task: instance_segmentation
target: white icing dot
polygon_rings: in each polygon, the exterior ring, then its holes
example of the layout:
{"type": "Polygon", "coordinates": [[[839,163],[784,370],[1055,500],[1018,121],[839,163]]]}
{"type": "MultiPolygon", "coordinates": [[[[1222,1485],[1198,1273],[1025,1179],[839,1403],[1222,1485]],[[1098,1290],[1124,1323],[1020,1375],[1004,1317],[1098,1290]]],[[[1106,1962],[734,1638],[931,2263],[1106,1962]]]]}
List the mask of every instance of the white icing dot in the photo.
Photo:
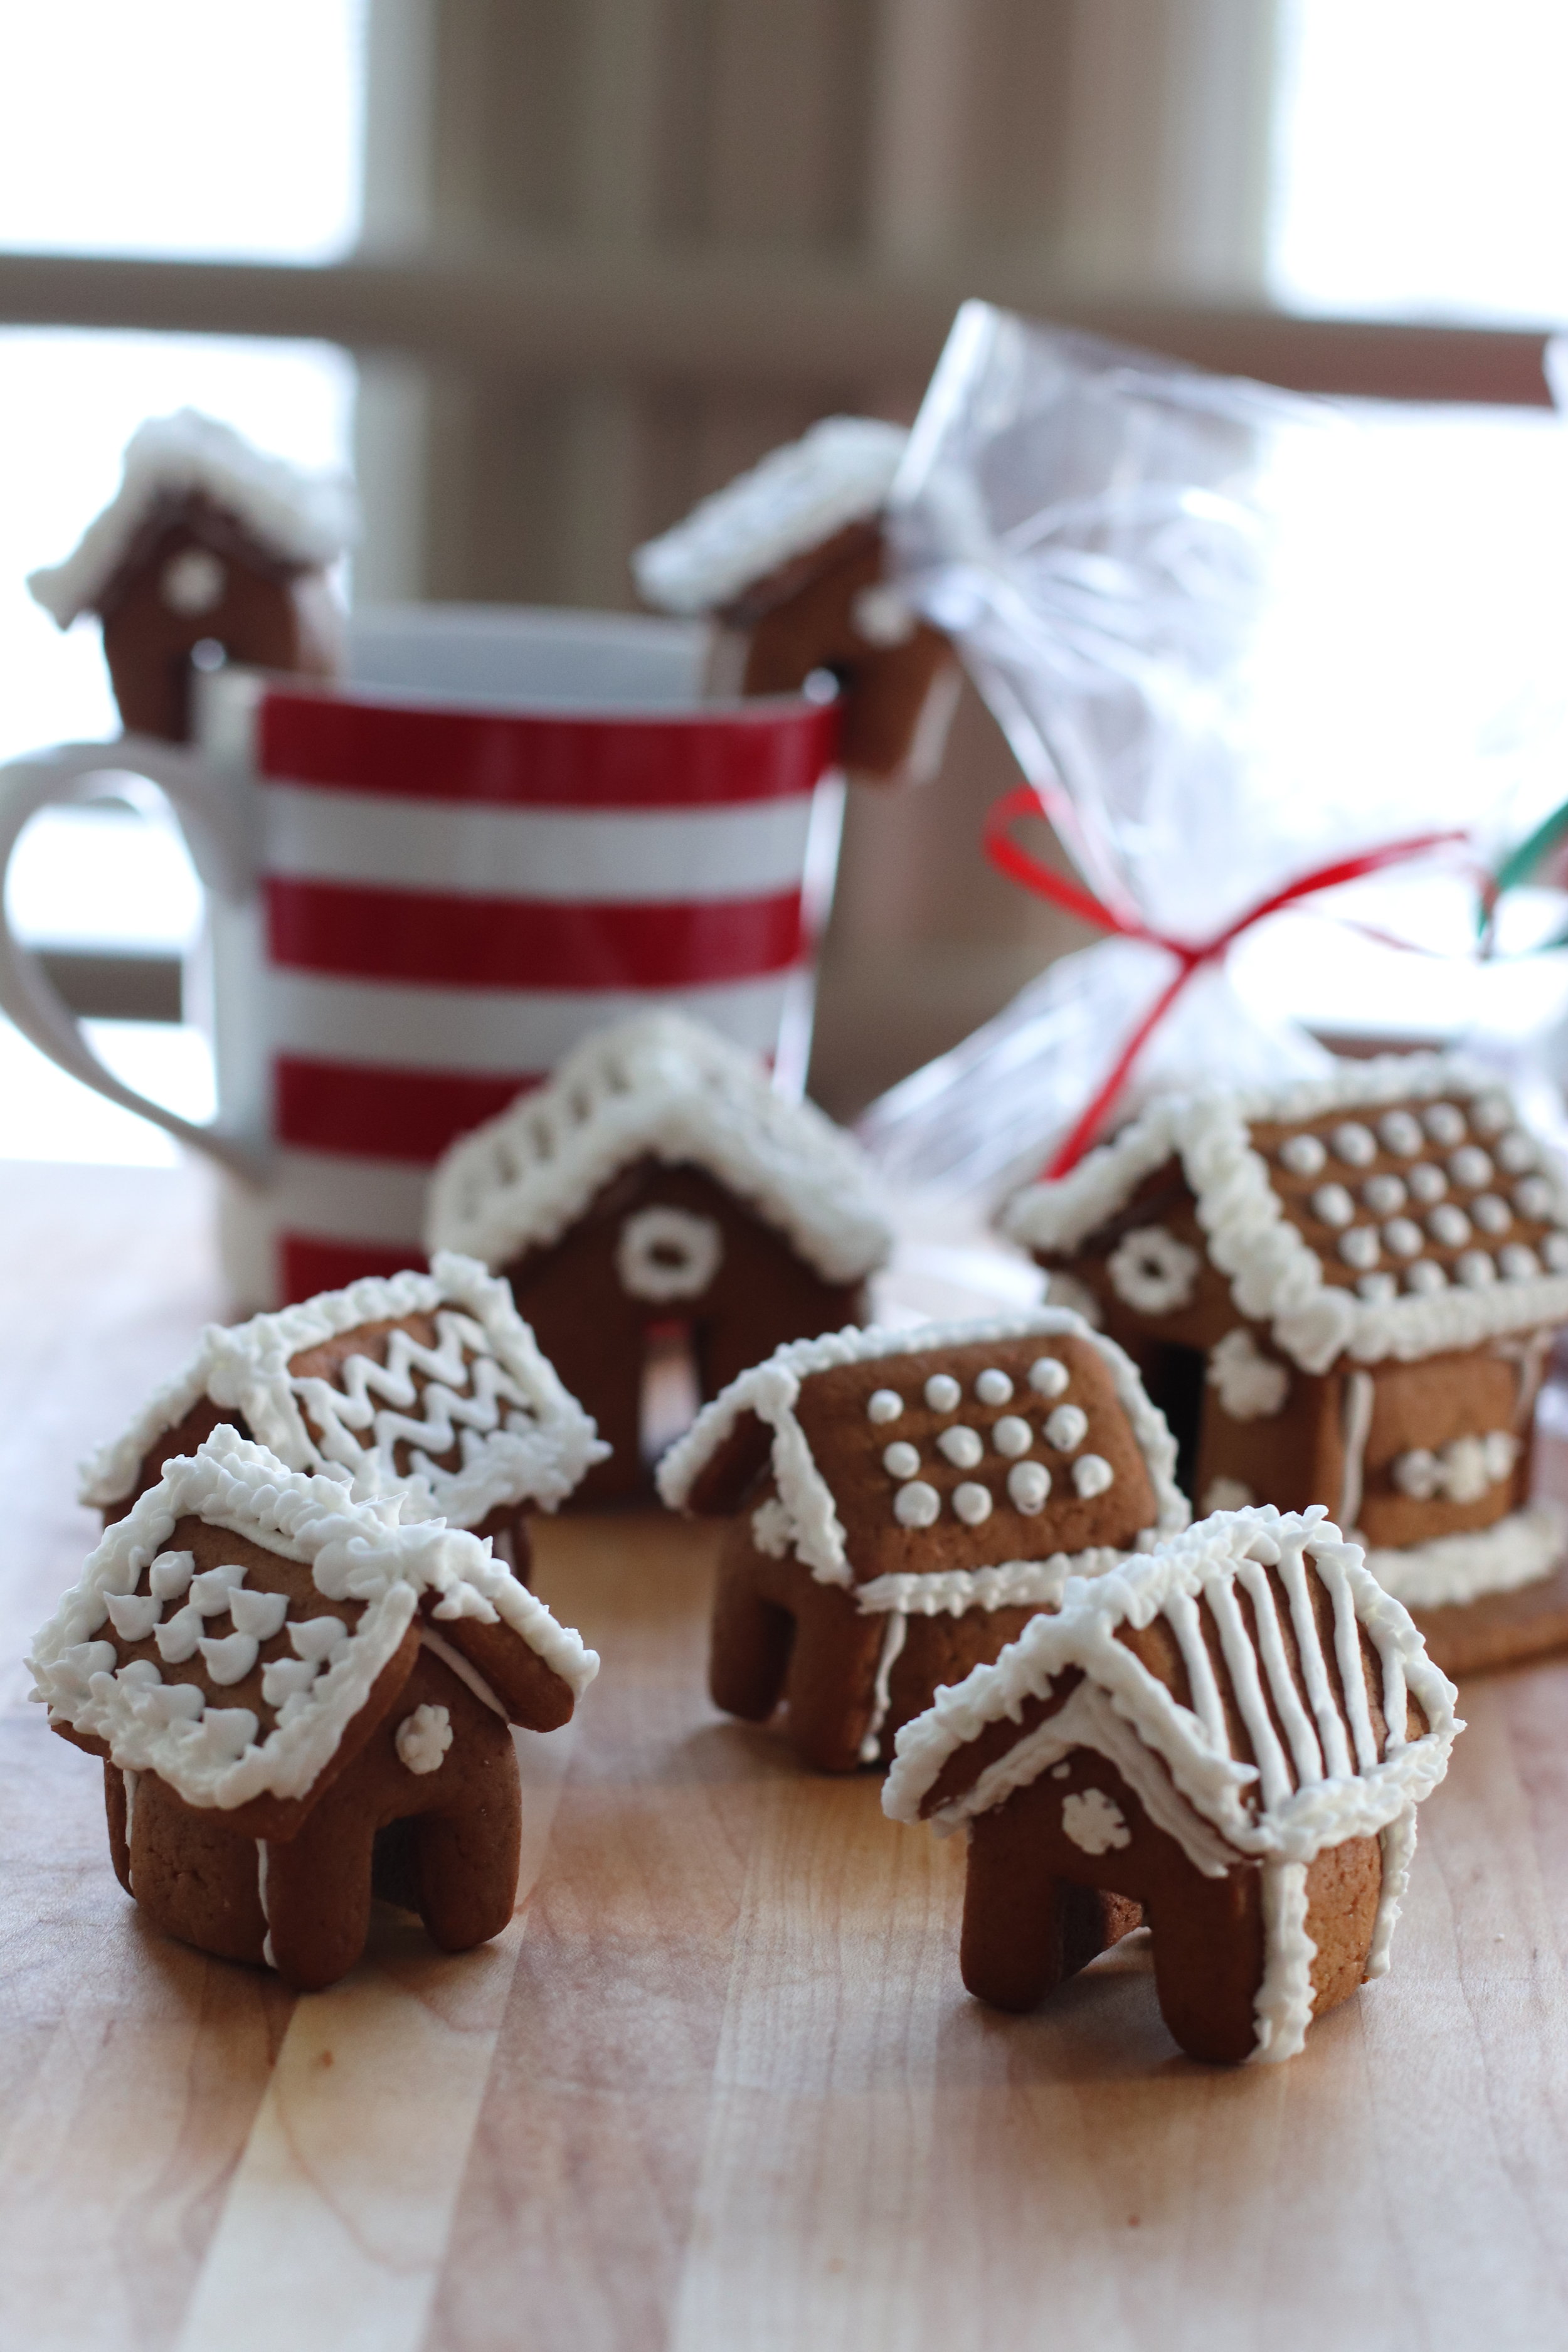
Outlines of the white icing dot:
{"type": "Polygon", "coordinates": [[[1062,1780],[1070,1777],[1071,1766],[1066,1759],[1051,1768],[1050,1777],[1054,1780],[1062,1780]]]}
{"type": "Polygon", "coordinates": [[[1498,1163],[1509,1173],[1517,1175],[1526,1173],[1536,1165],[1539,1156],[1536,1145],[1531,1137],[1521,1130],[1515,1129],[1504,1135],[1495,1147],[1498,1163]]]}
{"type": "Polygon", "coordinates": [[[995,1368],[989,1368],[982,1370],[975,1382],[975,1395],[980,1402],[991,1405],[1002,1404],[1010,1401],[1014,1392],[1013,1382],[1006,1373],[995,1368]]]}
{"type": "Polygon", "coordinates": [[[231,1598],[231,1617],[236,1631],[263,1642],[280,1632],[288,1612],[288,1599],[285,1593],[237,1589],[231,1598]]]}
{"type": "Polygon", "coordinates": [[[202,1638],[204,1622],[201,1612],[194,1605],[187,1605],[155,1628],[154,1638],[161,1657],[168,1664],[182,1664],[194,1657],[198,1641],[202,1638]]]}
{"type": "Polygon", "coordinates": [[[1509,1125],[1512,1116],[1511,1108],[1506,1097],[1498,1094],[1491,1094],[1479,1098],[1471,1106],[1471,1122],[1479,1133],[1489,1136],[1495,1134],[1509,1125]]]}
{"type": "Polygon", "coordinates": [[[1079,1457],[1072,1465],[1073,1481],[1078,1493],[1083,1499],[1090,1499],[1105,1492],[1112,1484],[1114,1475],[1110,1464],[1103,1457],[1095,1454],[1087,1454],[1079,1457]]]}
{"type": "Polygon", "coordinates": [[[1069,1375],[1065,1364],[1055,1357],[1042,1356],[1035,1360],[1029,1369],[1028,1381],[1032,1389],[1048,1400],[1062,1396],[1069,1384],[1069,1375]]]}
{"type": "Polygon", "coordinates": [[[1362,1198],[1365,1206],[1380,1218],[1393,1215],[1405,1207],[1407,1196],[1405,1184],[1398,1176],[1382,1172],[1368,1180],[1362,1191],[1362,1198]]]}
{"type": "Polygon", "coordinates": [[[200,1640],[199,1646],[212,1681],[221,1686],[229,1685],[244,1678],[255,1665],[259,1646],[254,1637],[237,1632],[220,1639],[210,1638],[200,1640]]]}
{"type": "Polygon", "coordinates": [[[1384,1304],[1397,1295],[1397,1278],[1390,1273],[1378,1271],[1358,1276],[1356,1287],[1359,1296],[1369,1304],[1384,1304]]]}
{"type": "Polygon", "coordinates": [[[109,1618],[121,1639],[132,1643],[142,1641],[152,1633],[161,1616],[162,1603],[155,1595],[109,1595],[105,1596],[109,1618]]]}
{"type": "Polygon", "coordinates": [[[400,1760],[412,1774],[422,1775],[439,1769],[454,1738],[448,1709],[441,1705],[423,1704],[399,1724],[395,1743],[400,1760]]]}
{"type": "Polygon", "coordinates": [[[1542,1244],[1542,1252],[1548,1265],[1555,1272],[1568,1272],[1568,1233],[1554,1232],[1547,1235],[1542,1244]]]}
{"type": "Polygon", "coordinates": [[[1527,1280],[1539,1276],[1542,1270],[1541,1263],[1534,1251],[1523,1244],[1511,1244],[1501,1249],[1499,1257],[1500,1269],[1505,1279],[1515,1281],[1527,1280]]]}
{"type": "Polygon", "coordinates": [[[1441,1148],[1447,1149],[1462,1142],[1468,1129],[1464,1114],[1454,1104],[1439,1103],[1431,1107],[1425,1112],[1423,1121],[1427,1135],[1441,1148]]]}
{"type": "Polygon", "coordinates": [[[1311,1133],[1302,1133],[1289,1138],[1280,1148],[1279,1155],[1281,1164],[1291,1173],[1303,1178],[1310,1178],[1320,1173],[1325,1163],[1327,1155],[1321,1139],[1311,1133]]]}
{"type": "Polygon", "coordinates": [[[1384,1230],[1384,1238],[1387,1246],[1394,1255],[1405,1258],[1414,1258],[1421,1254],[1425,1238],[1419,1226],[1407,1217],[1397,1217],[1388,1222],[1384,1230]]]}
{"type": "Polygon", "coordinates": [[[956,1516],[966,1525],[978,1526],[990,1517],[993,1507],[993,1498],[987,1487],[976,1482],[963,1481],[954,1489],[952,1500],[956,1516]]]}
{"type": "Polygon", "coordinates": [[[983,1458],[984,1447],[982,1439],[973,1429],[961,1424],[944,1430],[937,1439],[938,1448],[947,1460],[956,1467],[967,1469],[975,1467],[983,1458]]]}
{"type": "Polygon", "coordinates": [[[868,1418],[875,1423],[886,1423],[900,1417],[903,1410],[903,1401],[897,1391],[886,1388],[879,1388],[870,1394],[866,1408],[868,1418]]]}
{"type": "Polygon", "coordinates": [[[895,1441],[885,1449],[882,1457],[884,1466],[889,1475],[898,1480],[906,1480],[916,1476],[921,1465],[919,1451],[913,1444],[904,1441],[895,1441]]]}
{"type": "Polygon", "coordinates": [[[1469,1190],[1478,1190],[1491,1182],[1494,1172],[1493,1163],[1489,1154],[1475,1144],[1468,1144],[1454,1152],[1448,1162],[1449,1172],[1455,1183],[1469,1190]]]}
{"type": "Polygon", "coordinates": [[[1447,1178],[1443,1170],[1430,1162],[1423,1162],[1410,1171],[1408,1178],[1409,1189],[1415,1199],[1424,1205],[1430,1205],[1443,1199],[1448,1191],[1447,1178]]]}
{"type": "Polygon", "coordinates": [[[900,1486],[894,1499],[894,1516],[900,1524],[911,1528],[925,1528],[933,1525],[940,1515],[941,1500],[936,1489],[924,1481],[916,1480],[900,1486]]]}
{"type": "Polygon", "coordinates": [[[1415,1296],[1431,1296],[1447,1287],[1447,1278],[1444,1268],[1435,1260],[1424,1259],[1409,1267],[1405,1277],[1407,1289],[1415,1296]]]}
{"type": "Polygon", "coordinates": [[[158,1555],[150,1565],[149,1580],[152,1593],[162,1601],[182,1596],[188,1590],[195,1567],[194,1553],[167,1551],[158,1555]]]}
{"type": "Polygon", "coordinates": [[[1553,1188],[1546,1179],[1539,1175],[1531,1175],[1522,1180],[1513,1188],[1513,1202],[1521,1215],[1534,1220],[1544,1220],[1551,1216],[1554,1203],[1553,1188]]]}
{"type": "Polygon", "coordinates": [[[1080,1407],[1073,1404],[1064,1404],[1057,1408],[1047,1420],[1044,1432],[1047,1441],[1058,1451],[1070,1452],[1082,1444],[1088,1431],[1088,1416],[1080,1407]]]}
{"type": "Polygon", "coordinates": [[[1488,1234],[1496,1236],[1508,1232],[1513,1222],[1508,1203],[1494,1193],[1482,1193],[1470,1202],[1470,1213],[1476,1224],[1488,1234]]]}
{"type": "Polygon", "coordinates": [[[1091,1857],[1131,1844],[1131,1832],[1120,1808],[1101,1790],[1094,1788],[1065,1795],[1062,1804],[1062,1829],[1068,1840],[1091,1857]]]}
{"type": "Polygon", "coordinates": [[[1052,1484],[1049,1471],[1037,1462],[1017,1463],[1009,1470],[1006,1482],[1008,1495],[1016,1508],[1026,1517],[1037,1515],[1048,1498],[1052,1484]]]}
{"type": "Polygon", "coordinates": [[[1335,1129],[1332,1139],[1332,1146],[1335,1156],[1348,1166],[1365,1167],[1376,1157],[1377,1148],[1375,1139],[1368,1128],[1357,1121],[1346,1121],[1335,1129]]]}
{"type": "Polygon", "coordinates": [[[1356,1269],[1369,1270],[1375,1265],[1381,1253],[1377,1233],[1372,1227],[1356,1227],[1342,1234],[1338,1244],[1339,1255],[1344,1263],[1356,1269]]]}
{"type": "Polygon", "coordinates": [[[935,1412],[950,1412],[957,1406],[961,1400],[962,1392],[959,1382],[950,1374],[939,1372],[931,1375],[925,1382],[923,1394],[927,1406],[935,1412]]]}
{"type": "Polygon", "coordinates": [[[997,1452],[1007,1458],[1027,1454],[1033,1442],[1033,1433],[1028,1423],[1018,1415],[1006,1415],[998,1420],[991,1432],[992,1441],[997,1452]]]}
{"type": "Polygon", "coordinates": [[[225,1563],[193,1578],[190,1587],[190,1602],[205,1617],[224,1613],[229,1609],[231,1596],[235,1589],[243,1583],[246,1571],[241,1564],[225,1563]]]}
{"type": "Polygon", "coordinates": [[[1342,1184],[1332,1183],[1320,1188],[1311,1197],[1311,1206],[1316,1215],[1322,1223],[1337,1227],[1348,1225],[1354,1216],[1354,1204],[1349,1192],[1342,1184]]]}
{"type": "Polygon", "coordinates": [[[1490,1257],[1481,1250],[1468,1251],[1458,1260],[1456,1270],[1461,1283],[1471,1288],[1486,1287],[1496,1281],[1496,1269],[1490,1257]]]}
{"type": "Polygon", "coordinates": [[[1379,1133],[1386,1149],[1398,1157],[1415,1159],[1423,1149],[1423,1138],[1418,1121],[1406,1110],[1394,1110],[1386,1114],[1379,1123],[1379,1133]]]}
{"type": "Polygon", "coordinates": [[[1456,1203],[1447,1202],[1440,1204],[1430,1213],[1427,1219],[1428,1229],[1434,1240],[1443,1246],[1460,1247],[1471,1238],[1470,1218],[1456,1203]]]}

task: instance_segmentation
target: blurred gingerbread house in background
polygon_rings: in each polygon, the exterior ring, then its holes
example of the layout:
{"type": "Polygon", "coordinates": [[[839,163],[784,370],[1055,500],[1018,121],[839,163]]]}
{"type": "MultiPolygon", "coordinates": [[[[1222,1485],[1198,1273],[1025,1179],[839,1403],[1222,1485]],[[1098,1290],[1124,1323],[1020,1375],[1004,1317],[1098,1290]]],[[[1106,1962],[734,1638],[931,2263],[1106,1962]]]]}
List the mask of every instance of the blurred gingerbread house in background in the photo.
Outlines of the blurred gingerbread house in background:
{"type": "Polygon", "coordinates": [[[338,667],[341,619],[325,575],[354,538],[353,493],[342,478],[314,475],[258,451],[228,426],[189,409],[142,425],[126,447],[121,488],[63,563],[30,574],[30,592],[64,629],[86,611],[100,616],[105,656],[125,730],[184,741],[191,732],[190,675],[193,660],[329,677],[338,667]]]}
{"type": "Polygon", "coordinates": [[[921,618],[886,579],[883,510],[908,440],[907,431],[875,419],[829,417],[699,505],[681,524],[635,551],[632,572],[645,601],[674,614],[712,614],[722,629],[713,684],[751,696],[796,693],[815,673],[830,673],[842,692],[841,762],[849,775],[878,782],[926,780],[939,766],[960,684],[957,663],[946,638],[921,618]]]}

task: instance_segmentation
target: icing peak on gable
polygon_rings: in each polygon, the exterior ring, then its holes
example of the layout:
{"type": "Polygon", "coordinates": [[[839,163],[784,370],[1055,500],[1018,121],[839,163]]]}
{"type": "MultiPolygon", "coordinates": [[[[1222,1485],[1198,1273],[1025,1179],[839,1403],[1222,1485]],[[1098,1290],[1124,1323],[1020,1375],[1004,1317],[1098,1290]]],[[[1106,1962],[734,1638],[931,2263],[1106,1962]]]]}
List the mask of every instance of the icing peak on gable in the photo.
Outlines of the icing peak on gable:
{"type": "Polygon", "coordinates": [[[886,1261],[892,1235],[868,1163],[852,1140],[811,1103],[791,1103],[773,1091],[763,1065],[716,1031],[673,1011],[655,1011],[595,1033],[572,1052],[550,1081],[453,1145],[435,1171],[427,1234],[434,1248],[460,1250],[497,1268],[524,1251],[557,1241],[607,1181],[639,1158],[699,1165],[783,1234],[826,1281],[858,1281],[886,1261]]]}

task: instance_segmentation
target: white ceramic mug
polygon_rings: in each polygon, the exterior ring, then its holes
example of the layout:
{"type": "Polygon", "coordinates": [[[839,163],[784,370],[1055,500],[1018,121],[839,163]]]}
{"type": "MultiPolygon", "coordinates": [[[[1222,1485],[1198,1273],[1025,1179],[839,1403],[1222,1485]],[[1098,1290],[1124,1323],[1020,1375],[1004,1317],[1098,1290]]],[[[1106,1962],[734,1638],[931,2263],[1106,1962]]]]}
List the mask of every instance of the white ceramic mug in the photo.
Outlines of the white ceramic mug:
{"type": "Polygon", "coordinates": [[[62,1067],[221,1164],[223,1265],[238,1304],[265,1307],[422,1260],[426,1171],[446,1144],[542,1076],[588,1031],[650,1003],[678,1003],[773,1059],[781,1088],[800,1090],[809,1045],[815,944],[831,894],[843,793],[834,769],[837,712],[802,698],[704,703],[705,629],[638,617],[434,606],[364,614],[350,623],[345,680],[331,686],[235,669],[200,677],[194,748],[142,738],[63,746],[0,767],[0,877],[26,823],[40,807],[106,792],[129,771],[160,785],[177,812],[208,897],[197,984],[215,1046],[219,1111],[211,1128],[191,1123],[132,1090],[103,1067],[32,955],[0,928],[0,1007],[62,1067]]]}

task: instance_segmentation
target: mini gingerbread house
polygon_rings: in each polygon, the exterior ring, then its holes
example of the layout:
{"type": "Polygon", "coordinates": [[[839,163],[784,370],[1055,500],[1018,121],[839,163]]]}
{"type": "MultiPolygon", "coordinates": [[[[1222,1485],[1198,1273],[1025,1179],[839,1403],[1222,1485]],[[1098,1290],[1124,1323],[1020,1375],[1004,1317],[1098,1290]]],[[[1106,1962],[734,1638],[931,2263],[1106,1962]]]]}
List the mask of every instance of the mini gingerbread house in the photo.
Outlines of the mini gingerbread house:
{"type": "Polygon", "coordinates": [[[1377,1579],[1417,1612],[1474,1602],[1548,1577],[1563,1552],[1562,1515],[1529,1496],[1533,1405],[1554,1330],[1568,1316],[1568,1196],[1496,1078],[1447,1058],[1424,1055],[1342,1064],[1333,1074],[1276,1091],[1161,1099],[1064,1180],[1026,1189],[1004,1214],[1006,1233],[1090,1295],[1104,1328],[1130,1351],[1180,1440],[1184,1475],[1201,1510],[1264,1500],[1291,1510],[1322,1502],[1363,1544],[1377,1579]]]}
{"type": "Polygon", "coordinates": [[[463,1249],[504,1276],[543,1348],[613,1447],[613,1457],[584,1479],[583,1496],[630,1494],[647,1486],[641,1440],[649,1335],[677,1327],[688,1336],[698,1393],[709,1398],[781,1340],[832,1328],[864,1313],[866,1278],[888,1258],[892,1234],[858,1147],[813,1106],[781,1098],[760,1063],[715,1032],[674,1012],[652,1012],[592,1035],[563,1063],[553,1079],[454,1146],[435,1171],[428,1233],[432,1247],[463,1249]]]}
{"type": "Polygon", "coordinates": [[[437,1944],[458,1951],[500,1933],[511,1916],[519,1866],[521,1790],[509,1723],[545,1731],[566,1722],[599,1661],[471,1535],[435,1521],[402,1522],[403,1495],[356,1500],[347,1472],[310,1478],[224,1426],[190,1455],[175,1458],[107,1534],[35,1644],[31,1670],[54,1729],[103,1760],[111,1854],[122,1885],[167,1933],[222,1958],[268,1964],[298,1990],[318,1989],[343,1976],[363,1951],[374,1894],[417,1910],[437,1944]]]}
{"type": "Polygon", "coordinates": [[[226,425],[189,410],[142,425],[126,448],[121,488],[65,562],[30,575],[30,591],[63,629],[89,610],[100,616],[106,661],[125,729],[182,741],[190,737],[190,667],[199,646],[215,665],[221,659],[272,670],[331,677],[338,667],[340,617],[323,576],[354,535],[352,493],[339,478],[312,476],[257,450],[226,425]]]}
{"type": "Polygon", "coordinates": [[[209,1326],[185,1368],[151,1399],[123,1434],[83,1465],[79,1498],[111,1521],[123,1516],[174,1457],[191,1453],[222,1423],[262,1443],[290,1469],[311,1474],[336,1465],[386,1492],[406,1487],[404,1518],[437,1517],[489,1538],[525,1583],[531,1553],[525,1518],[533,1508],[554,1509],[607,1450],[518,1315],[507,1286],[473,1261],[452,1254],[437,1256],[432,1273],[369,1278],[232,1328],[209,1326]]]}
{"type": "Polygon", "coordinates": [[[784,1699],[791,1739],[805,1762],[840,1772],[887,1759],[899,1727],[928,1706],[936,1688],[1001,1652],[1038,1610],[1056,1606],[1070,1578],[1097,1575],[1187,1523],[1187,1506],[1173,1482],[1174,1445],[1125,1354],[1066,1309],[1046,1308],[1000,1320],[841,1332],[784,1348],[736,1381],[660,1465],[659,1491],[671,1507],[735,1516],[721,1558],[710,1651],[710,1694],[724,1711],[760,1723],[784,1699]]]}
{"type": "Polygon", "coordinates": [[[938,769],[958,688],[959,670],[946,638],[921,618],[886,578],[882,514],[909,437],[905,429],[865,418],[834,417],[824,421],[696,508],[681,524],[635,551],[633,575],[646,602],[676,614],[713,614],[723,631],[714,683],[729,685],[728,668],[744,695],[795,693],[814,673],[831,673],[843,693],[841,758],[849,773],[872,781],[923,780],[938,769]]]}
{"type": "Polygon", "coordinates": [[[1386,1594],[1320,1509],[1301,1516],[1267,1508],[1220,1514],[1101,1579],[1070,1583],[1056,1613],[1036,1617],[995,1663],[981,1666],[902,1731],[882,1801],[892,1819],[970,1833],[961,1967],[969,1991],[1001,2009],[1026,2010],[1141,1920],[1151,1927],[1156,1989],[1165,2024],[1190,2056],[1217,2062],[1284,2060],[1300,2051],[1311,2021],[1384,1970],[1415,1843],[1415,1807],[1443,1778],[1457,1731],[1453,1687],[1431,1663],[1407,1612],[1386,1594]]]}

